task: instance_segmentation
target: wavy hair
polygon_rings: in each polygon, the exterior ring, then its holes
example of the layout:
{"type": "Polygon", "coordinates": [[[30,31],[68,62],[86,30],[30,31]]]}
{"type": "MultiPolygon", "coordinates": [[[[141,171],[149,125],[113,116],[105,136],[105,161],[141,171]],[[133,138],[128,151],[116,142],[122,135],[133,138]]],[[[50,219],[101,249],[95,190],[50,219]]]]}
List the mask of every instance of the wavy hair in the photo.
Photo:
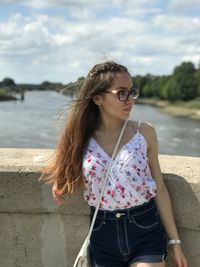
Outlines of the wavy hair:
{"type": "Polygon", "coordinates": [[[89,138],[93,135],[96,127],[99,115],[99,108],[93,101],[93,97],[104,92],[113,85],[115,73],[121,72],[125,72],[130,75],[126,67],[112,61],[108,61],[104,63],[94,65],[86,77],[80,90],[77,98],[74,103],[70,108],[70,111],[62,134],[58,141],[56,149],[49,163],[45,167],[41,169],[42,174],[39,179],[39,181],[43,180],[47,183],[57,183],[57,194],[61,196],[66,193],[72,194],[79,187],[84,184],[82,177],[82,162],[84,150],[87,146],[89,138]]]}

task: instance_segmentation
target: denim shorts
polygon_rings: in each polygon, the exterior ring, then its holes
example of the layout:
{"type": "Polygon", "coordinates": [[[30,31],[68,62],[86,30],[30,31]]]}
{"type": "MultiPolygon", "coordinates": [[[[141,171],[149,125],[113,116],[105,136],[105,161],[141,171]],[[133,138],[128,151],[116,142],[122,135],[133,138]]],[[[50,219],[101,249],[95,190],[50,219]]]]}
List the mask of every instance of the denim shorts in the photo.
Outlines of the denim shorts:
{"type": "MultiPolygon", "coordinates": [[[[92,267],[127,267],[136,262],[144,262],[153,263],[165,261],[167,256],[167,236],[161,221],[154,202],[153,197],[151,200],[141,205],[132,208],[112,211],[106,210],[100,210],[98,211],[90,241],[89,252],[92,267]]],[[[91,207],[90,218],[90,224],[95,211],[95,207],[91,207]]]]}

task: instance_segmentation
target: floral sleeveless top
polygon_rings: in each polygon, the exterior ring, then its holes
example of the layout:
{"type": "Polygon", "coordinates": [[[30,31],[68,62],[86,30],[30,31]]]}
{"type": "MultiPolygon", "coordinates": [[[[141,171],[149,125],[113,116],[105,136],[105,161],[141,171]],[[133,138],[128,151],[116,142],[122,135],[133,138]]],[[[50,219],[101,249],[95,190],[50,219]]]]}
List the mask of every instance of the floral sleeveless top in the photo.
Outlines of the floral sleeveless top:
{"type": "MultiPolygon", "coordinates": [[[[152,177],[148,163],[147,150],[147,142],[144,136],[139,131],[141,121],[139,121],[136,134],[132,137],[130,141],[124,145],[113,160],[104,194],[101,200],[100,209],[108,210],[125,209],[140,205],[147,201],[156,195],[156,183],[152,177]]],[[[96,206],[99,198],[108,163],[111,158],[96,141],[92,136],[85,150],[83,160],[83,176],[85,184],[84,197],[90,206],[96,206]]]]}

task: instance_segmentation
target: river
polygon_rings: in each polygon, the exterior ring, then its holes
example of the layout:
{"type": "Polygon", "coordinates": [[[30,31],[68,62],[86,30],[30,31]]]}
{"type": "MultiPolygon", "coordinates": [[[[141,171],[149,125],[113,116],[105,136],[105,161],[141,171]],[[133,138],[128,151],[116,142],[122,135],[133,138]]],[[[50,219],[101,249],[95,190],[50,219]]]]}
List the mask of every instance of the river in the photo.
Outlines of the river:
{"type": "MultiPolygon", "coordinates": [[[[56,146],[59,135],[64,125],[64,121],[66,120],[66,111],[61,120],[58,120],[60,112],[70,105],[71,100],[70,97],[59,94],[53,91],[28,91],[25,95],[25,101],[10,101],[0,102],[0,147],[5,148],[55,148],[56,146]]],[[[176,117],[166,114],[160,113],[158,108],[152,106],[135,104],[132,109],[129,119],[147,121],[153,124],[157,133],[159,148],[159,154],[163,154],[189,156],[200,156],[200,125],[199,121],[181,117],[176,117]]]]}

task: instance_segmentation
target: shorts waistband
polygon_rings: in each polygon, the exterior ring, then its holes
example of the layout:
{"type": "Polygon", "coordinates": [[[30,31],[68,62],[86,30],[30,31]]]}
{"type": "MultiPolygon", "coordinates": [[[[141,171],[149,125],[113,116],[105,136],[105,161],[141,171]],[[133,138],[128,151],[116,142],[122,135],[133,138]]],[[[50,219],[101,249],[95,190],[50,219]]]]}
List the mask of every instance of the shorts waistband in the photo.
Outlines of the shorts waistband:
{"type": "MultiPolygon", "coordinates": [[[[142,214],[147,211],[154,208],[155,206],[154,200],[152,197],[149,201],[137,206],[131,208],[125,209],[119,209],[111,211],[109,210],[98,210],[97,217],[98,218],[102,218],[110,220],[123,219],[127,217],[128,218],[130,218],[131,215],[135,215],[142,214]]],[[[90,215],[93,216],[95,211],[95,207],[94,206],[90,206],[90,211],[91,211],[90,215]]]]}

